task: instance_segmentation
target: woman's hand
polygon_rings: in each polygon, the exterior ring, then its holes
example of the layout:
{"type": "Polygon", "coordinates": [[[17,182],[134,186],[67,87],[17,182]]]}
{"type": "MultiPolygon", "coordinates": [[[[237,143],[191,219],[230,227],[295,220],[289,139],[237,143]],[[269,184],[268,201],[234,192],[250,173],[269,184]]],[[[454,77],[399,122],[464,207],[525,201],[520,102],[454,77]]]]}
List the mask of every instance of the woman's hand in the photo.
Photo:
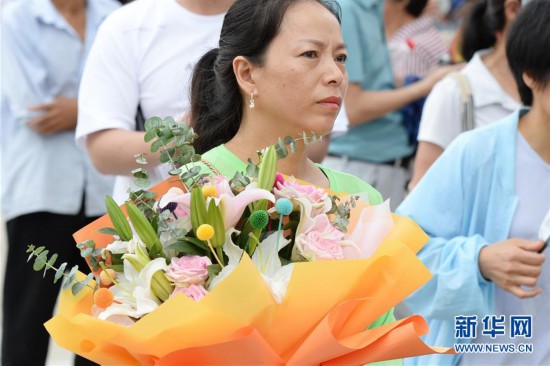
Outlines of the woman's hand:
{"type": "Polygon", "coordinates": [[[521,239],[512,238],[504,241],[495,243],[481,249],[478,260],[481,273],[485,278],[492,281],[498,286],[520,298],[528,298],[537,296],[541,292],[541,288],[535,288],[539,276],[542,270],[542,265],[545,260],[545,254],[538,253],[544,244],[541,240],[537,242],[521,239]],[[530,290],[524,290],[522,286],[533,288],[530,290]]]}
{"type": "Polygon", "coordinates": [[[53,102],[49,103],[30,107],[30,111],[42,111],[43,114],[29,121],[28,125],[40,134],[49,134],[56,133],[68,130],[73,130],[76,128],[77,118],[77,99],[61,98],[56,98],[53,102]]]}

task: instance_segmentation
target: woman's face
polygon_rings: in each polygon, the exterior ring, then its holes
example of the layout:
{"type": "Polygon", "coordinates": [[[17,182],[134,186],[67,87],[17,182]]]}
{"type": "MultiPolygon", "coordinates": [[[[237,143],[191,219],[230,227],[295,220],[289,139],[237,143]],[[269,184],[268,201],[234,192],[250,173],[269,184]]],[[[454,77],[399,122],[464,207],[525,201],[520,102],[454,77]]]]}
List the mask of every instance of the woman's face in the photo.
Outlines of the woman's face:
{"type": "Polygon", "coordinates": [[[280,27],[279,33],[272,41],[266,52],[263,66],[253,70],[252,76],[256,83],[255,90],[256,108],[252,114],[259,113],[258,117],[271,124],[268,128],[281,132],[278,137],[312,131],[319,133],[325,133],[331,131],[336,117],[340,109],[348,83],[348,78],[345,65],[347,55],[339,24],[335,16],[316,1],[300,1],[290,7],[285,14],[280,27]]]}

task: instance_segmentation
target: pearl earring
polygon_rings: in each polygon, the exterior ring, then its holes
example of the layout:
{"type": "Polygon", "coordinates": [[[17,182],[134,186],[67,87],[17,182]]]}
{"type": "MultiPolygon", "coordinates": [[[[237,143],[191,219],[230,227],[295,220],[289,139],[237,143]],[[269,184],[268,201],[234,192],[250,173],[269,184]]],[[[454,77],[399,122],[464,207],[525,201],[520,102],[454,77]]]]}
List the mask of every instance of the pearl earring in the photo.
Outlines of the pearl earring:
{"type": "Polygon", "coordinates": [[[250,109],[254,109],[255,107],[254,93],[252,91],[250,95],[249,107],[250,109]]]}

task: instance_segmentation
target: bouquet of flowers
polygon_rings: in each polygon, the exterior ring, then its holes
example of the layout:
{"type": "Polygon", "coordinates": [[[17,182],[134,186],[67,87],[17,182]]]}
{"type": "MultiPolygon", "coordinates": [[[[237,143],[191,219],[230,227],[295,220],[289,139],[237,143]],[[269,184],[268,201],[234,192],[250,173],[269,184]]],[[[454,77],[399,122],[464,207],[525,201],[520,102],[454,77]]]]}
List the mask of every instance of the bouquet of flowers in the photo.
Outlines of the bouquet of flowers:
{"type": "MultiPolygon", "coordinates": [[[[55,267],[56,254],[49,258],[46,248],[29,247],[29,260],[34,257],[35,270],[55,269],[55,280],[66,277],[58,314],[45,325],[59,345],[101,364],[150,365],[197,364],[360,364],[450,350],[427,347],[418,338],[427,331],[427,325],[419,315],[388,323],[393,307],[430,278],[430,273],[415,256],[428,237],[409,219],[392,214],[387,204],[372,206],[358,195],[338,194],[276,173],[277,160],[288,154],[287,145],[294,151],[296,140],[288,138],[259,152],[257,165],[250,161],[247,170],[230,178],[219,174],[215,168],[195,154],[192,145],[195,136],[191,128],[170,119],[150,119],[146,125],[146,140],[153,141],[152,150],[162,148],[162,160],[173,164],[172,177],[153,189],[131,192],[129,201],[120,207],[108,196],[106,200],[107,215],[76,233],[77,246],[90,265],[92,273],[85,277],[74,268],[66,272],[66,264],[55,267]]],[[[145,185],[148,178],[145,169],[136,169],[133,174],[145,185]]],[[[315,135],[304,135],[305,143],[316,139],[315,135]]],[[[144,163],[144,156],[138,156],[138,162],[144,163]]]]}

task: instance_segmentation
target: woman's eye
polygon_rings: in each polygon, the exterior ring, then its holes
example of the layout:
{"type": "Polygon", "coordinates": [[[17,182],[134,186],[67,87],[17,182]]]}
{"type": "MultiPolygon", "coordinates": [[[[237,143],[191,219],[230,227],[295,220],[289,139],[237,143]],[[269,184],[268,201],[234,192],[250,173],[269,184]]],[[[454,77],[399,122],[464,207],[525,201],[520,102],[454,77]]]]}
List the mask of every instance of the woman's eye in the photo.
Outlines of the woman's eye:
{"type": "Polygon", "coordinates": [[[343,54],[339,55],[334,59],[338,62],[345,63],[347,59],[347,55],[346,54],[343,54]]]}
{"type": "Polygon", "coordinates": [[[308,58],[315,58],[317,56],[317,52],[315,51],[307,51],[303,53],[302,56],[304,56],[308,58]]]}

